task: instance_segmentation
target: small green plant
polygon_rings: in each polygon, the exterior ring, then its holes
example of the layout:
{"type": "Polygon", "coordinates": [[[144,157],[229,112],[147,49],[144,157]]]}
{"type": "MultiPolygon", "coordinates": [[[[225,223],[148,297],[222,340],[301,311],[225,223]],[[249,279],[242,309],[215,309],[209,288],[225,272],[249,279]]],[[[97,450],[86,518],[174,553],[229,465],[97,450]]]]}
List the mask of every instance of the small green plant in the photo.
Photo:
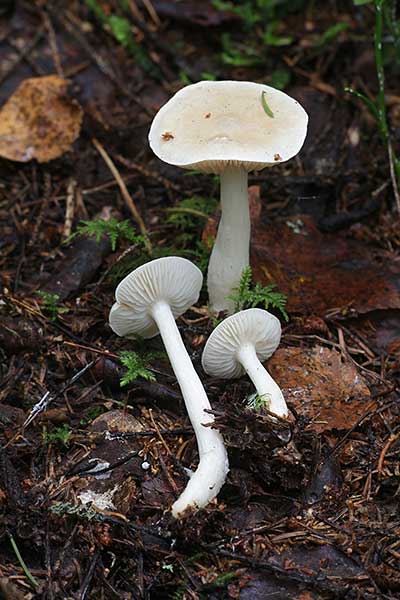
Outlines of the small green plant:
{"type": "Polygon", "coordinates": [[[221,35],[221,43],[222,47],[221,60],[225,64],[237,67],[249,67],[256,66],[263,63],[263,59],[260,55],[256,48],[254,48],[250,45],[239,42],[233,40],[231,34],[226,32],[221,35]]]}
{"type": "Polygon", "coordinates": [[[137,352],[131,351],[123,351],[118,354],[122,364],[127,370],[124,376],[121,378],[120,383],[121,387],[122,387],[140,378],[150,381],[155,381],[156,377],[146,366],[149,361],[159,356],[159,353],[147,353],[141,356],[137,352]]]}
{"type": "Polygon", "coordinates": [[[81,221],[78,225],[75,232],[70,235],[64,242],[68,243],[78,235],[84,235],[94,237],[98,243],[103,236],[108,236],[110,240],[112,250],[115,251],[117,246],[117,242],[121,239],[127,240],[130,244],[144,245],[145,239],[143,235],[137,233],[131,224],[129,220],[119,221],[114,216],[108,220],[98,219],[97,220],[81,221]]]}
{"type": "Polygon", "coordinates": [[[395,0],[354,0],[354,5],[361,5],[373,2],[375,9],[375,22],[374,41],[375,63],[378,81],[378,93],[377,97],[374,101],[366,95],[349,87],[345,88],[346,91],[362,101],[376,120],[379,130],[380,136],[387,149],[389,163],[389,167],[393,190],[396,202],[397,210],[400,213],[400,159],[395,153],[393,148],[392,139],[387,116],[385,88],[384,49],[383,36],[385,25],[391,35],[392,40],[391,42],[397,55],[398,62],[400,58],[400,22],[396,17],[396,4],[395,0]]]}
{"type": "Polygon", "coordinates": [[[85,426],[89,424],[104,412],[104,407],[102,406],[96,406],[94,407],[89,409],[86,413],[84,418],[80,420],[80,425],[85,426]]]}
{"type": "MultiPolygon", "coordinates": [[[[12,535],[8,533],[11,545],[18,560],[27,578],[35,590],[38,588],[39,584],[37,580],[33,576],[22,557],[18,547],[12,535]]],[[[5,595],[8,596],[8,594],[5,595]]]]}
{"type": "Polygon", "coordinates": [[[51,432],[46,432],[44,435],[44,440],[46,444],[56,444],[62,447],[68,447],[69,445],[72,432],[71,428],[66,424],[57,428],[51,432]]]}
{"type": "Polygon", "coordinates": [[[91,521],[92,520],[101,518],[101,514],[89,505],[74,505],[70,503],[56,502],[50,507],[50,511],[55,514],[62,516],[67,514],[76,516],[83,519],[91,521]]]}
{"type": "Polygon", "coordinates": [[[265,407],[268,408],[270,404],[271,398],[269,394],[264,394],[260,396],[258,393],[254,393],[247,398],[246,403],[246,407],[256,412],[265,407]]]}
{"type": "Polygon", "coordinates": [[[69,312],[69,308],[59,305],[59,295],[55,293],[50,293],[40,290],[35,293],[41,297],[42,301],[42,308],[43,312],[47,314],[51,321],[55,321],[62,314],[69,312]]]}
{"type": "Polygon", "coordinates": [[[347,30],[349,26],[348,23],[340,22],[334,24],[327,29],[318,39],[314,45],[315,48],[321,48],[333,40],[336,39],[339,34],[347,30]]]}
{"type": "Polygon", "coordinates": [[[174,565],[170,563],[165,563],[162,565],[162,569],[165,571],[168,571],[172,573],[174,572],[174,565]]]}
{"type": "Polygon", "coordinates": [[[288,315],[285,308],[287,301],[287,296],[274,290],[276,284],[270,284],[263,287],[260,282],[256,282],[256,284],[252,286],[252,271],[250,265],[243,269],[239,285],[228,298],[234,302],[236,313],[247,308],[253,308],[262,305],[266,310],[270,307],[278,309],[281,313],[286,321],[288,321],[288,315]]]}

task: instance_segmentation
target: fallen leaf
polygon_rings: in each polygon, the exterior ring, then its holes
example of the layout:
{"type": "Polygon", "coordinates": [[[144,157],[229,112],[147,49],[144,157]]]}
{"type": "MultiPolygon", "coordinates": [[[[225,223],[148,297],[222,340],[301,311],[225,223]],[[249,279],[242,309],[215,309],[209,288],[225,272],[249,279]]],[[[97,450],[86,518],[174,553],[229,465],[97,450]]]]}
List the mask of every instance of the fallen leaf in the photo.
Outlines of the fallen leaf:
{"type": "Polygon", "coordinates": [[[287,402],[301,415],[311,421],[305,429],[321,432],[333,429],[343,430],[351,428],[366,411],[368,406],[371,402],[369,389],[354,365],[348,360],[343,358],[340,352],[320,346],[316,346],[312,348],[284,348],[278,349],[267,365],[268,370],[281,388],[287,402]]]}
{"type": "MultiPolygon", "coordinates": [[[[275,283],[280,292],[288,295],[287,312],[303,315],[323,316],[330,311],[353,311],[362,314],[379,309],[400,309],[400,265],[389,252],[374,250],[364,242],[346,238],[343,234],[321,233],[309,215],[294,215],[284,222],[266,223],[263,217],[251,211],[252,230],[250,251],[253,280],[266,284],[275,283]]],[[[203,239],[210,247],[210,241],[216,236],[218,212],[216,217],[210,217],[203,231],[203,239]]]]}
{"type": "Polygon", "coordinates": [[[253,270],[253,281],[260,281],[264,284],[275,283],[280,291],[288,295],[287,311],[291,313],[323,315],[333,309],[352,309],[361,314],[377,309],[400,308],[400,268],[389,254],[374,252],[365,244],[338,234],[321,233],[309,216],[305,215],[292,216],[290,221],[265,225],[259,220],[252,223],[251,265],[253,270]]]}
{"type": "Polygon", "coordinates": [[[71,145],[79,136],[82,118],[82,110],[78,102],[70,98],[67,94],[68,81],[54,75],[27,79],[20,84],[15,92],[7,101],[0,111],[0,156],[14,161],[27,162],[35,158],[40,162],[47,162],[60,156],[69,149],[71,145]]]}

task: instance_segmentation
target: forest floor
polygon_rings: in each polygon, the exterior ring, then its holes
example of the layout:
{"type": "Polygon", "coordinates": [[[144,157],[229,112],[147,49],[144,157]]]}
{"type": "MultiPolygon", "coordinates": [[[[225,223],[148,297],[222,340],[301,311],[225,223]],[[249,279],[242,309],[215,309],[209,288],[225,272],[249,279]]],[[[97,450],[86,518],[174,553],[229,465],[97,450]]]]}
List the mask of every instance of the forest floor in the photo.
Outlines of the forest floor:
{"type": "MultiPolygon", "coordinates": [[[[33,89],[25,89],[17,102],[33,128],[22,139],[11,114],[0,114],[0,521],[0,598],[11,599],[265,599],[394,599],[400,597],[400,400],[400,227],[386,150],[376,123],[360,100],[343,92],[348,85],[374,98],[378,90],[373,47],[374,5],[353,6],[351,2],[235,2],[236,7],[253,7],[252,15],[220,3],[164,0],[73,2],[10,0],[0,6],[0,105],[4,104],[26,78],[37,78],[33,89]],[[186,520],[174,521],[169,508],[188,481],[183,467],[197,466],[196,441],[160,339],[138,343],[115,336],[107,322],[117,283],[135,267],[156,257],[179,254],[206,270],[218,207],[218,182],[214,176],[183,171],[160,162],[151,152],[146,138],[154,114],[181,86],[207,78],[250,80],[281,87],[304,105],[310,117],[308,137],[299,156],[285,164],[250,175],[252,278],[287,295],[288,322],[274,309],[284,328],[280,347],[266,366],[285,394],[291,413],[288,424],[279,424],[250,406],[251,382],[245,377],[235,381],[212,380],[200,369],[201,352],[215,324],[208,311],[205,289],[198,304],[177,321],[185,344],[206,388],[229,453],[230,472],[216,502],[186,520]],[[81,235],[66,243],[81,221],[111,220],[117,239],[81,235]],[[146,374],[121,387],[126,370],[121,361],[121,351],[136,352],[142,359],[146,374]],[[142,217],[152,245],[151,254],[139,239],[131,203],[142,217]]],[[[386,103],[395,146],[400,136],[399,66],[387,55],[386,103]]]]}

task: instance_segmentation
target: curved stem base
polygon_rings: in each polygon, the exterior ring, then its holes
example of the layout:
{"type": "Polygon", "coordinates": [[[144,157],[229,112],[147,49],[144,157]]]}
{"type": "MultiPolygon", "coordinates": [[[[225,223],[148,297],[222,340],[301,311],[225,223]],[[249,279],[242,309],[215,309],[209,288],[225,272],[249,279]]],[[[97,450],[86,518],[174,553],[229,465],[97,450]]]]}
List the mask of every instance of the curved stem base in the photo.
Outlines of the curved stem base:
{"type": "Polygon", "coordinates": [[[200,459],[198,467],[191,477],[185,490],[172,507],[173,516],[180,517],[189,508],[197,509],[206,506],[211,500],[215,498],[225,481],[229,468],[227,454],[221,434],[217,430],[204,425],[214,422],[214,416],[204,411],[211,409],[209,401],[199,377],[186,350],[170,308],[168,304],[160,301],[152,307],[152,315],[157,324],[170,361],[182,393],[187,411],[196,436],[200,459]]]}

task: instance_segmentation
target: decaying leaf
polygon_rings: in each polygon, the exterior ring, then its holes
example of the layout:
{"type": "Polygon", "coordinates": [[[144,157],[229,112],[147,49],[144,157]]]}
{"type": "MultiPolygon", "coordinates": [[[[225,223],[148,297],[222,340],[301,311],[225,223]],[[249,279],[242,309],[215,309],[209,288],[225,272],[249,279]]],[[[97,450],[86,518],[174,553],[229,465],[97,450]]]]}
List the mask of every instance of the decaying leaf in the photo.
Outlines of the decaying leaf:
{"type": "Polygon", "coordinates": [[[351,428],[366,411],[371,402],[369,389],[354,365],[343,357],[338,351],[320,346],[316,346],[312,348],[279,348],[268,363],[268,370],[280,386],[287,401],[301,415],[309,419],[310,423],[306,428],[319,432],[335,429],[341,430],[351,428]]]}
{"type": "Polygon", "coordinates": [[[61,156],[79,136],[82,118],[82,110],[78,102],[70,98],[67,94],[68,81],[54,75],[44,77],[30,78],[22,82],[0,111],[0,156],[9,159],[21,162],[27,162],[35,158],[40,162],[46,162],[61,156]]]}
{"type": "MultiPolygon", "coordinates": [[[[263,285],[275,283],[280,292],[288,296],[287,310],[292,317],[294,313],[304,315],[324,315],[331,311],[355,312],[361,314],[375,310],[400,309],[400,267],[393,254],[379,250],[375,250],[363,242],[346,238],[343,234],[321,233],[310,215],[293,215],[287,221],[270,223],[265,220],[265,210],[259,215],[251,213],[252,230],[251,247],[251,265],[253,273],[253,281],[260,281],[263,285]]],[[[203,240],[211,240],[216,236],[217,224],[216,218],[209,218],[203,233],[203,240]]]]}
{"type": "Polygon", "coordinates": [[[400,308],[400,296],[398,291],[400,283],[400,269],[393,257],[380,251],[374,251],[364,243],[336,234],[321,233],[308,215],[291,216],[291,221],[271,224],[263,224],[261,219],[252,223],[252,251],[251,264],[253,271],[253,279],[264,283],[276,283],[280,291],[288,296],[287,312],[322,315],[333,309],[353,309],[359,313],[364,313],[377,309],[400,308]],[[298,224],[298,228],[293,227],[293,223],[298,224]]]}

